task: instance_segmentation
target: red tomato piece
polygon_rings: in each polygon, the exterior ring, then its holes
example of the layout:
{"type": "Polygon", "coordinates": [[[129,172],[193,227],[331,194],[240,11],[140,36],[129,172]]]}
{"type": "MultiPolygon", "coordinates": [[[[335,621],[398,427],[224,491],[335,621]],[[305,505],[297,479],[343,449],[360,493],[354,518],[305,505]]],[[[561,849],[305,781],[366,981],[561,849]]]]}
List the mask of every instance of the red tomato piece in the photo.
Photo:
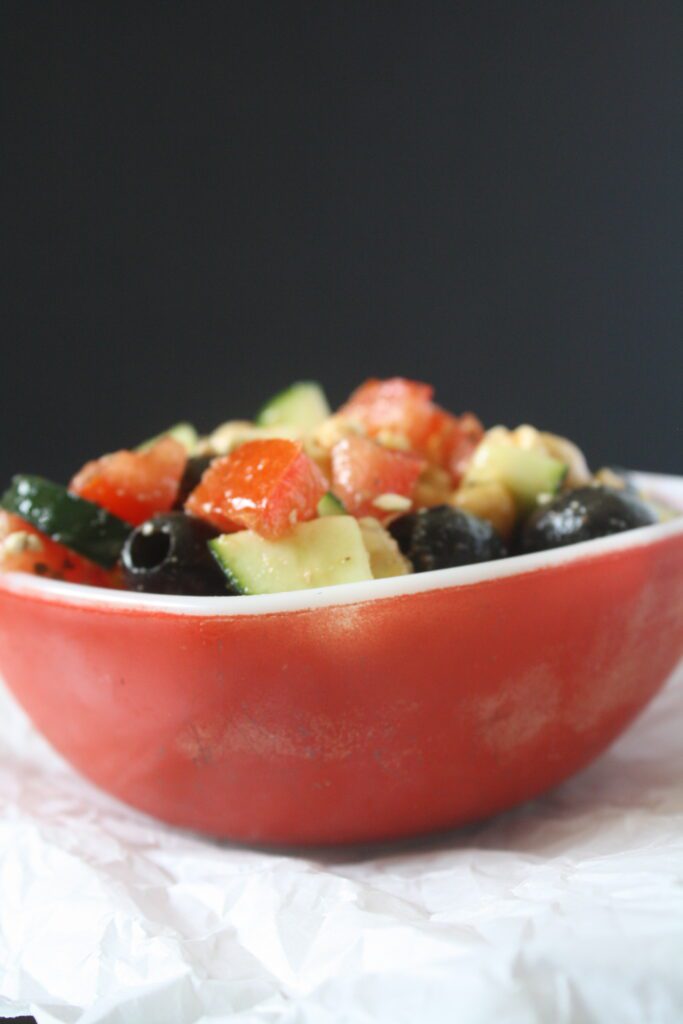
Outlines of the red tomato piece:
{"type": "Polygon", "coordinates": [[[430,401],[433,395],[433,387],[427,384],[399,377],[382,380],[372,378],[367,380],[354,391],[346,404],[347,407],[365,407],[373,409],[384,403],[389,410],[399,404],[414,401],[430,401]]]}
{"type": "Polygon", "coordinates": [[[437,406],[433,406],[433,412],[429,430],[419,450],[429,461],[446,469],[450,472],[454,485],[458,484],[475,449],[483,437],[484,429],[477,417],[469,412],[457,417],[441,409],[437,406]]]}
{"type": "Polygon", "coordinates": [[[386,380],[370,379],[358,388],[339,412],[362,425],[369,435],[374,436],[382,432],[404,436],[412,446],[420,445],[428,432],[433,407],[431,401],[433,390],[431,386],[401,378],[391,378],[386,380]]]}
{"type": "Polygon", "coordinates": [[[118,586],[118,574],[116,570],[107,571],[44,535],[17,515],[0,510],[0,572],[23,572],[76,583],[106,587],[118,586]]]}
{"type": "Polygon", "coordinates": [[[371,515],[382,519],[387,513],[372,503],[379,495],[391,493],[411,498],[420,473],[425,465],[421,458],[410,453],[388,449],[369,439],[358,436],[351,436],[341,440],[333,447],[331,455],[333,483],[333,491],[344,503],[348,511],[356,516],[371,515]]]}
{"type": "Polygon", "coordinates": [[[138,525],[157,513],[170,510],[176,499],[180,482],[187,462],[187,451],[175,438],[165,436],[143,451],[130,451],[122,450],[87,463],[72,479],[70,486],[72,492],[102,507],[132,525],[138,525]]]}
{"type": "Polygon", "coordinates": [[[328,489],[328,483],[316,464],[304,452],[300,443],[282,439],[247,441],[228,456],[214,460],[185,504],[185,509],[190,513],[206,520],[225,531],[249,527],[268,539],[276,539],[289,533],[296,524],[316,517],[318,501],[328,489]]]}
{"type": "Polygon", "coordinates": [[[428,385],[400,378],[392,378],[387,380],[369,380],[358,389],[339,412],[359,423],[370,436],[382,439],[382,435],[393,436],[406,441],[410,449],[433,463],[449,470],[455,483],[459,482],[471,454],[483,435],[483,427],[476,417],[469,413],[457,418],[432,402],[433,389],[428,385]]]}
{"type": "Polygon", "coordinates": [[[449,471],[455,486],[459,484],[476,448],[484,437],[484,428],[478,418],[472,413],[465,413],[456,419],[456,425],[451,431],[445,446],[445,460],[443,464],[449,471]]]}

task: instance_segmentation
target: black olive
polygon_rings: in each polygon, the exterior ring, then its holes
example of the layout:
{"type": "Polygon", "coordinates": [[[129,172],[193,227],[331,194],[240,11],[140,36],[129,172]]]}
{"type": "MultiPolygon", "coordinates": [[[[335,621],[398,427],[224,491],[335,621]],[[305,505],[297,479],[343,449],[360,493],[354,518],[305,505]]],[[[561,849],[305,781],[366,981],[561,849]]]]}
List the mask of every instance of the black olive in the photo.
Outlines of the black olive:
{"type": "Polygon", "coordinates": [[[182,510],[189,495],[199,484],[204,473],[215,456],[191,456],[187,461],[183,475],[180,482],[178,493],[174,507],[175,510],[182,510]]]}
{"type": "Polygon", "coordinates": [[[124,545],[121,556],[125,582],[129,589],[141,592],[165,594],[205,595],[224,595],[232,592],[226,578],[211,554],[207,543],[221,532],[208,523],[179,511],[158,515],[137,527],[129,536],[124,545]]]}
{"type": "Polygon", "coordinates": [[[447,505],[443,505],[404,515],[393,521],[388,528],[402,552],[411,562],[416,573],[488,561],[505,556],[506,552],[501,539],[491,524],[464,511],[447,505]]]}
{"type": "Polygon", "coordinates": [[[586,486],[564,493],[550,503],[539,507],[527,521],[521,532],[520,550],[526,553],[564,546],[605,536],[654,523],[657,519],[655,512],[631,491],[603,486],[586,486]]]}

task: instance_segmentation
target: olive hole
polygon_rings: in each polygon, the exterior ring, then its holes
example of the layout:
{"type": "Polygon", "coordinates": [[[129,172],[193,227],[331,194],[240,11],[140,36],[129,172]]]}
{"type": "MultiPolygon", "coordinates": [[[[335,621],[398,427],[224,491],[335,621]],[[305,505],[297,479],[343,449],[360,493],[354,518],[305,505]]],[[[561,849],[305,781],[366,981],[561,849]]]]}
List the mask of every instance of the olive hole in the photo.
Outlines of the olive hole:
{"type": "Polygon", "coordinates": [[[156,568],[162,565],[169,555],[171,546],[171,538],[166,532],[157,531],[147,534],[139,530],[131,540],[130,549],[130,558],[133,568],[141,570],[148,570],[156,568]]]}

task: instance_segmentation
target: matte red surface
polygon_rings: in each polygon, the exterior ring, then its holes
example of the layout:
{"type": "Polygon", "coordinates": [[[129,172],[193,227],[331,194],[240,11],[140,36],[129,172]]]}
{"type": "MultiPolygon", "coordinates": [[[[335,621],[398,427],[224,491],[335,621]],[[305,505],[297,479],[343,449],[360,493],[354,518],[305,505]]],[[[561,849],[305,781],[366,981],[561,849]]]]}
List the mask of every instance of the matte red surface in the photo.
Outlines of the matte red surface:
{"type": "Polygon", "coordinates": [[[602,751],[654,694],[683,654],[683,534],[652,543],[507,578],[357,604],[275,614],[203,617],[120,609],[106,610],[9,592],[0,582],[0,670],[39,729],[82,773],[116,796],[162,819],[217,835],[261,842],[332,843],[402,836],[468,822],[535,796],[575,772],[602,751]]]}

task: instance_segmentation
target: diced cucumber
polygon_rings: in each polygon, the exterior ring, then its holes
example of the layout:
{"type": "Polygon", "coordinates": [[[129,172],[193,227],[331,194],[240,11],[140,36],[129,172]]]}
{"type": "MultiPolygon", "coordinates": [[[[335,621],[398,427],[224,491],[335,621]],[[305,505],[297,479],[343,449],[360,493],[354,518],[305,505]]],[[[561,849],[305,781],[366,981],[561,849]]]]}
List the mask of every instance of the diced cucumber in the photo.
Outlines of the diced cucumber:
{"type": "Polygon", "coordinates": [[[464,485],[493,480],[504,484],[512,493],[519,505],[525,509],[532,507],[541,494],[555,494],[560,487],[567,473],[566,464],[539,451],[522,449],[513,444],[485,439],[477,449],[463,481],[464,485]]]}
{"type": "Polygon", "coordinates": [[[136,450],[140,452],[146,451],[164,437],[169,436],[176,440],[184,446],[189,454],[192,454],[198,442],[198,433],[195,427],[188,422],[179,422],[168,429],[139,445],[136,450]]]}
{"type": "Polygon", "coordinates": [[[297,382],[275,396],[263,406],[256,418],[256,425],[265,427],[280,426],[291,426],[307,431],[313,429],[330,416],[331,411],[322,387],[314,382],[297,382]]]}
{"type": "Polygon", "coordinates": [[[48,537],[105,568],[112,568],[117,561],[124,543],[133,528],[97,505],[69,492],[66,488],[40,477],[32,475],[20,475],[13,478],[9,488],[0,499],[0,507],[19,516],[48,537]]]}
{"type": "Polygon", "coordinates": [[[317,509],[319,517],[324,517],[334,515],[342,515],[346,514],[346,509],[343,503],[330,490],[323,495],[318,504],[317,509]]]}
{"type": "Polygon", "coordinates": [[[323,587],[331,585],[369,580],[373,578],[368,555],[358,523],[353,517],[344,515],[326,517],[297,525],[289,536],[277,541],[269,541],[250,530],[224,535],[208,543],[212,552],[234,588],[241,594],[262,594],[323,587]]]}

